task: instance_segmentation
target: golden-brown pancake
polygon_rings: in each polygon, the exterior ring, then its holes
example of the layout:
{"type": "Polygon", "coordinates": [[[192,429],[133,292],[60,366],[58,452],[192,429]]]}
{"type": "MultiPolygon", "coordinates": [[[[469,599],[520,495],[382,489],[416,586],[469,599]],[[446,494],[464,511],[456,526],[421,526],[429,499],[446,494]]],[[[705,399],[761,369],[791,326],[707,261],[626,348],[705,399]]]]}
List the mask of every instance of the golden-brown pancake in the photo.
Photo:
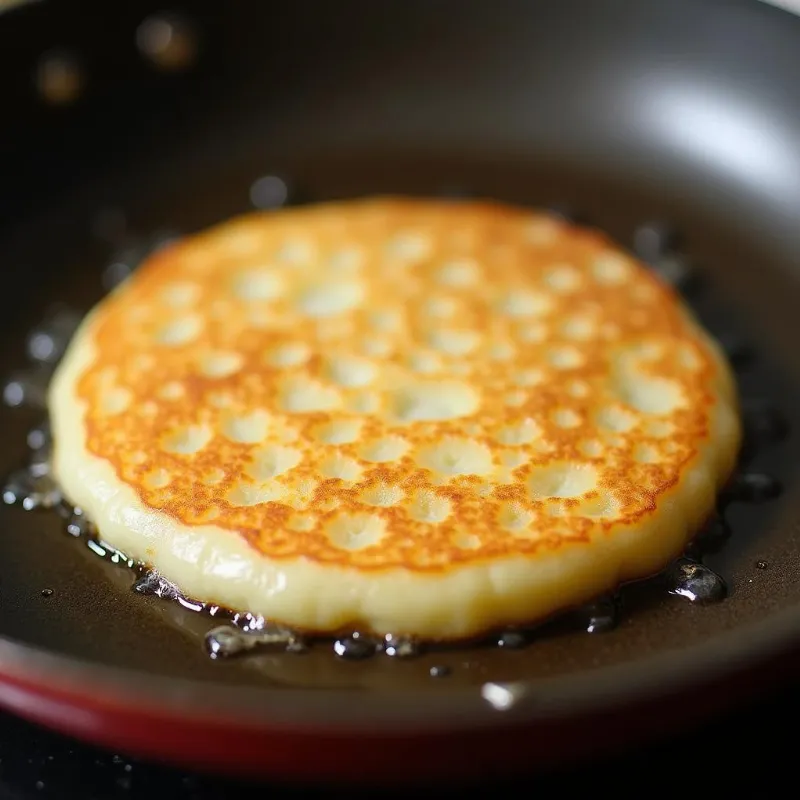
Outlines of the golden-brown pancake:
{"type": "Polygon", "coordinates": [[[157,569],[190,596],[315,632],[354,628],[439,639],[469,637],[501,625],[536,621],[632,579],[652,575],[678,554],[713,508],[717,492],[733,468],[741,434],[732,379],[718,350],[671,289],[600,233],[522,209],[486,203],[377,199],[247,215],[159,250],[88,316],[56,373],[48,400],[55,444],[53,469],[67,496],[94,520],[104,541],[157,569]]]}

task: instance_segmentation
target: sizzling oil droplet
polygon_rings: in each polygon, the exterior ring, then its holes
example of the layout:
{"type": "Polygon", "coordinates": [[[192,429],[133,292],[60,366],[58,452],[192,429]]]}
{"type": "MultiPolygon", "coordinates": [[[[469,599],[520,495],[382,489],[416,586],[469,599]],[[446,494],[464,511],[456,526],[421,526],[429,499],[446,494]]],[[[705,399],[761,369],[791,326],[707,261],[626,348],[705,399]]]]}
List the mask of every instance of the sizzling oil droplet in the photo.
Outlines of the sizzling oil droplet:
{"type": "Polygon", "coordinates": [[[148,571],[135,581],[132,588],[137,593],[175,600],[182,596],[176,585],[164,578],[154,571],[148,571]]]}
{"type": "Polygon", "coordinates": [[[507,649],[521,649],[529,645],[532,639],[532,634],[528,631],[509,629],[501,633],[497,639],[496,643],[497,647],[507,649]]]}
{"type": "Polygon", "coordinates": [[[698,562],[685,558],[679,558],[664,574],[668,592],[674,595],[683,597],[694,603],[702,604],[719,602],[727,596],[727,586],[723,578],[706,566],[698,562]]]}
{"type": "Polygon", "coordinates": [[[336,639],[333,645],[334,652],[338,657],[349,660],[360,660],[372,657],[377,652],[378,646],[374,639],[358,632],[355,632],[347,636],[336,639]]]}
{"type": "Polygon", "coordinates": [[[717,514],[709,520],[693,542],[687,547],[685,555],[692,560],[700,560],[701,555],[719,552],[731,537],[732,532],[729,524],[723,515],[717,514]]]}
{"type": "Polygon", "coordinates": [[[769,475],[761,473],[746,473],[735,478],[725,492],[723,496],[724,502],[741,502],[758,504],[777,498],[782,492],[783,487],[779,480],[769,475]]]}
{"type": "Polygon", "coordinates": [[[265,624],[261,629],[246,632],[232,625],[225,625],[214,628],[206,634],[205,641],[206,650],[212,658],[228,658],[240,655],[257,649],[276,648],[298,652],[305,652],[306,646],[302,639],[294,632],[285,628],[269,624],[265,624]]]}
{"type": "Polygon", "coordinates": [[[727,357],[731,365],[736,369],[740,369],[750,365],[755,358],[755,350],[749,343],[736,336],[722,334],[717,337],[719,343],[727,357]]]}
{"type": "Polygon", "coordinates": [[[72,309],[64,307],[60,307],[51,311],[28,335],[26,348],[29,358],[34,362],[49,365],[53,365],[60,360],[82,319],[82,315],[72,309]]]}
{"type": "Polygon", "coordinates": [[[590,604],[584,607],[583,611],[586,621],[586,631],[593,634],[608,632],[616,628],[619,620],[619,599],[613,596],[605,596],[590,604]]]}
{"type": "Polygon", "coordinates": [[[669,224],[662,222],[646,222],[635,229],[633,237],[633,249],[636,255],[644,261],[650,263],[655,262],[659,259],[678,251],[680,243],[680,237],[678,231],[669,224]]]}
{"type": "Polygon", "coordinates": [[[104,271],[102,278],[103,287],[108,291],[112,290],[124,281],[149,255],[178,238],[178,234],[173,231],[160,231],[148,237],[143,237],[134,245],[121,249],[113,255],[104,271]]]}
{"type": "Polygon", "coordinates": [[[41,596],[47,598],[52,597],[54,594],[54,590],[50,588],[46,588],[41,590],[41,596]]]}
{"type": "Polygon", "coordinates": [[[580,210],[566,204],[557,203],[552,205],[547,206],[545,210],[555,217],[569,223],[578,224],[586,224],[588,221],[586,214],[580,210]]]}
{"type": "Polygon", "coordinates": [[[764,560],[758,560],[756,563],[756,568],[760,570],[764,570],[768,568],[769,566],[768,562],[764,560]]]}
{"type": "Polygon", "coordinates": [[[96,530],[92,523],[86,518],[81,509],[75,507],[68,519],[65,528],[68,534],[77,538],[84,537],[94,537],[96,534],[96,530]]]}
{"type": "Polygon", "coordinates": [[[788,436],[790,425],[784,414],[776,408],[766,403],[752,401],[744,405],[743,412],[746,444],[751,448],[775,443],[784,439],[788,436]]]}
{"type": "Polygon", "coordinates": [[[409,637],[395,636],[391,634],[386,634],[383,643],[383,651],[387,656],[399,658],[410,658],[419,655],[421,650],[419,643],[414,639],[409,637]]]}
{"type": "Polygon", "coordinates": [[[8,505],[18,505],[27,511],[52,508],[61,502],[62,496],[60,491],[48,474],[37,474],[28,468],[24,468],[11,474],[7,480],[3,490],[3,501],[8,505]]]}
{"type": "Polygon", "coordinates": [[[452,672],[451,668],[445,665],[433,665],[429,671],[429,675],[433,678],[441,678],[449,676],[452,672]]]}
{"type": "Polygon", "coordinates": [[[10,407],[24,407],[38,409],[45,409],[46,403],[47,389],[51,375],[50,367],[38,365],[31,368],[13,373],[8,379],[3,389],[3,399],[5,404],[10,407]]]}

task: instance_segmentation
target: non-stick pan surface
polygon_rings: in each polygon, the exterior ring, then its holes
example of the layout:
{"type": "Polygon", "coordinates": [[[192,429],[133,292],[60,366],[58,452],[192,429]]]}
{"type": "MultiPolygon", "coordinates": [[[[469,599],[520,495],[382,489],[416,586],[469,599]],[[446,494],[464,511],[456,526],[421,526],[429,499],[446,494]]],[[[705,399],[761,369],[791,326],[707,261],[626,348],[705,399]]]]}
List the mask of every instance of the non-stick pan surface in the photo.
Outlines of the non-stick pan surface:
{"type": "MultiPolygon", "coordinates": [[[[698,605],[668,594],[660,581],[625,588],[619,626],[603,635],[590,635],[574,620],[546,627],[524,648],[475,647],[400,660],[341,661],[322,645],[305,655],[265,653],[236,661],[211,661],[202,640],[213,620],[168,601],[131,592],[133,575],[66,534],[60,517],[9,506],[0,512],[0,704],[60,730],[135,753],[239,772],[365,779],[466,775],[494,766],[535,767],[694,722],[787,673],[795,666],[800,622],[800,489],[794,476],[800,450],[798,406],[800,137],[796,76],[800,70],[800,21],[757,2],[555,2],[334,4],[239,4],[210,15],[206,3],[183,10],[199,46],[182,75],[163,74],[151,94],[147,64],[123,70],[130,84],[92,84],[88,65],[84,94],[67,108],[44,108],[33,115],[50,133],[13,123],[4,141],[9,179],[1,191],[8,213],[0,241],[4,343],[0,365],[7,374],[27,367],[26,336],[55,301],[85,311],[101,296],[110,263],[134,260],[131,250],[162,230],[186,233],[253,206],[253,181],[270,174],[286,182],[288,203],[381,193],[472,194],[532,205],[569,205],[625,243],[653,243],[640,230],[655,219],[682,233],[680,249],[664,236],[661,250],[695,271],[685,296],[735,361],[753,442],[741,469],[784,491],[745,492],[724,508],[731,536],[704,561],[727,581],[731,595],[719,605],[698,605]]],[[[28,432],[42,412],[19,406],[0,410],[1,466],[7,473],[24,462],[28,432]]]]}

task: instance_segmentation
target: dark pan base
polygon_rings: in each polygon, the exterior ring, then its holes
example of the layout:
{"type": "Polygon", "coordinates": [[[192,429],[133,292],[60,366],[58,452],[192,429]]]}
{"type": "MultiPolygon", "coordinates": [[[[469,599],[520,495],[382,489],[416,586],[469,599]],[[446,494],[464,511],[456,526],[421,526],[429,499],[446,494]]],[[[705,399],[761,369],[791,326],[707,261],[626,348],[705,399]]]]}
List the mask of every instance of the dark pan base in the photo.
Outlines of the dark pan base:
{"type": "MultiPolygon", "coordinates": [[[[475,648],[405,660],[382,658],[346,663],[321,646],[304,655],[265,653],[239,660],[211,661],[204,652],[203,635],[215,622],[169,602],[132,593],[132,573],[100,559],[64,532],[57,516],[0,508],[0,704],[41,723],[125,751],[227,771],[375,780],[393,770],[405,779],[473,773],[489,767],[532,768],[685,726],[790,674],[800,621],[800,492],[794,469],[800,461],[800,434],[756,452],[748,467],[781,479],[786,491],[770,504],[732,504],[726,514],[733,533],[725,547],[705,560],[728,581],[731,596],[719,605],[695,606],[650,584],[627,588],[619,627],[603,635],[589,635],[578,626],[550,625],[525,649],[475,648]],[[449,666],[447,677],[432,678],[430,669],[449,666]]],[[[195,138],[178,131],[34,216],[0,238],[0,263],[9,266],[0,306],[5,340],[0,362],[3,375],[24,365],[25,334],[56,300],[86,310],[102,295],[102,272],[123,240],[167,228],[188,232],[248,209],[250,185],[262,174],[285,176],[297,201],[392,193],[435,195],[465,192],[529,205],[569,205],[628,245],[638,226],[651,220],[669,220],[685,237],[685,247],[703,278],[691,298],[712,333],[752,345],[754,358],[740,358],[739,382],[743,399],[777,404],[800,432],[800,326],[796,228],[789,223],[790,197],[744,185],[738,203],[710,166],[694,173],[666,146],[654,171],[588,159],[592,146],[573,158],[531,145],[513,154],[486,136],[486,146],[436,147],[404,129],[398,140],[378,145],[379,133],[349,143],[340,126],[291,138],[303,119],[295,109],[280,137],[263,118],[198,124],[195,138]],[[113,246],[93,232],[93,223],[110,209],[123,209],[128,233],[112,230],[113,246]],[[671,157],[678,177],[673,184],[662,179],[671,157]]],[[[27,430],[40,420],[34,411],[2,408],[0,468],[5,474],[23,463],[27,430]]]]}

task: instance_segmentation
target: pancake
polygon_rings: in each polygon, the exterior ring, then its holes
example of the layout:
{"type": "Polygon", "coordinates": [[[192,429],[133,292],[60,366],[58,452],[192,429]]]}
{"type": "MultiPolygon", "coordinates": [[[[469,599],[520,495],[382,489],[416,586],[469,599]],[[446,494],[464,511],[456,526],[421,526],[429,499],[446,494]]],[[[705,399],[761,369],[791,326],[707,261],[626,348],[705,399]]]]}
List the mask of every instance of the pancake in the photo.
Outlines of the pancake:
{"type": "Polygon", "coordinates": [[[246,215],[163,247],[89,314],[69,347],[50,386],[49,405],[54,442],[53,471],[66,496],[95,522],[103,541],[154,568],[191,597],[316,633],[353,629],[441,640],[471,638],[496,627],[537,621],[660,570],[678,554],[714,509],[716,495],[733,470],[741,436],[734,382],[720,351],[668,286],[602,234],[541,214],[498,204],[378,198],[246,215]]]}

